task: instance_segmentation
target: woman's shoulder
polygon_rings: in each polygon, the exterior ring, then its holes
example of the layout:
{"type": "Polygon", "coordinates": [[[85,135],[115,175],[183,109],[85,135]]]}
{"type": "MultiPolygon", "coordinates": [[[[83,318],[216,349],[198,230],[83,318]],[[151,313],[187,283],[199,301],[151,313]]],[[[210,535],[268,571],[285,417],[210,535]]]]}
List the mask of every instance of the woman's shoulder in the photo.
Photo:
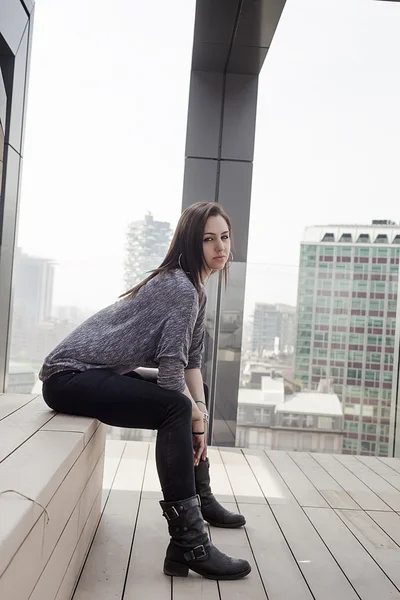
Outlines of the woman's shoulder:
{"type": "Polygon", "coordinates": [[[152,294],[158,294],[167,298],[175,297],[181,301],[188,300],[194,300],[197,296],[197,292],[195,288],[184,272],[180,269],[176,269],[158,274],[146,284],[143,289],[147,289],[148,292],[152,294]]]}

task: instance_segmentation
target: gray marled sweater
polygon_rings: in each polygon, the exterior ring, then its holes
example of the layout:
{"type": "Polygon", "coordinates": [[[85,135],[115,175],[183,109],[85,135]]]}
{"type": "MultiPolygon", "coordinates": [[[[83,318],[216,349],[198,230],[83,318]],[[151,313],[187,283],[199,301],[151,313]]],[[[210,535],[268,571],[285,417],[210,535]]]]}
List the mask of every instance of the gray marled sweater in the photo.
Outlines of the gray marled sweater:
{"type": "Polygon", "coordinates": [[[40,379],[44,381],[57,372],[68,370],[82,371],[94,368],[110,368],[119,375],[140,367],[159,367],[158,384],[164,388],[181,392],[185,389],[184,369],[200,368],[203,348],[206,293],[202,286],[200,298],[195,288],[183,271],[178,269],[162,275],[158,275],[151,280],[133,297],[125,297],[96,313],[79,326],[56,347],[46,358],[39,375],[40,379]]]}

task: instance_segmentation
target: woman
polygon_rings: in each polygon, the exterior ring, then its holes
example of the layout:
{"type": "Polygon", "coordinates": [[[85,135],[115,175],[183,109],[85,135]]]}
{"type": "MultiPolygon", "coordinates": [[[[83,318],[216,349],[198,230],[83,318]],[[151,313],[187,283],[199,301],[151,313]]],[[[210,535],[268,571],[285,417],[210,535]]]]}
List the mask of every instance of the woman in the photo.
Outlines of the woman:
{"type": "Polygon", "coordinates": [[[246,576],[251,570],[249,562],[228,557],[211,544],[205,529],[204,519],[220,527],[238,527],[245,523],[244,517],[226,511],[211,494],[205,436],[208,417],[206,402],[207,393],[200,371],[203,346],[206,294],[203,283],[212,272],[224,270],[227,281],[227,266],[231,245],[231,221],[221,206],[215,203],[197,203],[183,211],[165,260],[144,281],[121,296],[117,302],[93,315],[68,336],[46,359],[39,375],[43,383],[43,397],[50,408],[64,413],[94,417],[111,426],[158,430],[156,446],[156,463],[164,499],[160,504],[168,524],[171,538],[164,564],[164,573],[173,576],[187,576],[189,568],[209,579],[236,579],[246,576]],[[157,383],[147,381],[134,370],[142,367],[158,368],[157,383]]]}

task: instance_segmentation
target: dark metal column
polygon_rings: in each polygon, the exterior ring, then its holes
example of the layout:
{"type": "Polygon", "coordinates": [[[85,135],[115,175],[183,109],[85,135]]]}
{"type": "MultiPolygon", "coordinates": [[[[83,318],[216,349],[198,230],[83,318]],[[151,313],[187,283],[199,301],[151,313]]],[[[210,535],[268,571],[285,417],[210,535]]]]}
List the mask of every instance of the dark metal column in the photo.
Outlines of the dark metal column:
{"type": "Polygon", "coordinates": [[[203,375],[210,387],[212,426],[211,434],[212,442],[219,445],[235,445],[237,408],[240,368],[248,238],[257,100],[258,77],[286,0],[225,0],[216,2],[212,0],[197,0],[193,56],[189,103],[183,200],[183,209],[198,201],[220,202],[232,218],[234,244],[233,248],[234,260],[230,270],[230,284],[225,292],[221,281],[211,278],[208,288],[207,332],[203,375]]]}

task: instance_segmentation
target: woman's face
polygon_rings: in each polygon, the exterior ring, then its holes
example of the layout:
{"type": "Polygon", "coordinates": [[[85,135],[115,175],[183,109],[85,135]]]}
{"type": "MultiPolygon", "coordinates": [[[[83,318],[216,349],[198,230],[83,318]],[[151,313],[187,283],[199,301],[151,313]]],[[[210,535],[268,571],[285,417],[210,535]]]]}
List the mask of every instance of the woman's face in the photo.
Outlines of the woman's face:
{"type": "Polygon", "coordinates": [[[205,276],[209,275],[211,271],[218,271],[223,269],[229,258],[231,243],[228,225],[224,218],[220,216],[213,216],[208,218],[205,226],[203,238],[203,255],[209,271],[205,272],[205,276]]]}

